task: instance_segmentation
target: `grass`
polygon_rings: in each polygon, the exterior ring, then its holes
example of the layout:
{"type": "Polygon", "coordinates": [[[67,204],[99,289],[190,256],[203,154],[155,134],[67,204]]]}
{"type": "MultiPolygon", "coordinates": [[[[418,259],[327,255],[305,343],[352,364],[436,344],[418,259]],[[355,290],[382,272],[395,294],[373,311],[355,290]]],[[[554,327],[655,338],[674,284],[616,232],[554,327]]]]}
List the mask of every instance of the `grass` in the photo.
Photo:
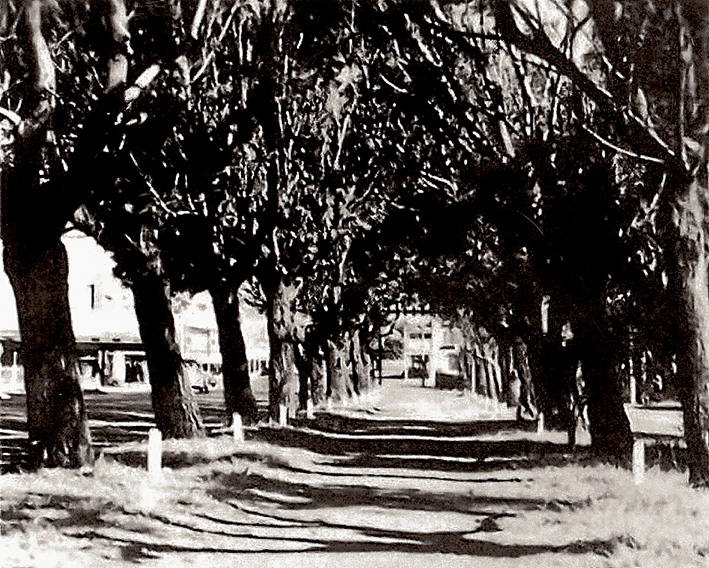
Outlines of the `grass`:
{"type": "Polygon", "coordinates": [[[151,483],[144,468],[145,444],[127,444],[104,454],[90,474],[60,470],[0,477],[3,567],[109,566],[139,563],[151,566],[221,565],[254,566],[280,565],[285,551],[295,566],[361,566],[364,553],[371,565],[404,566],[536,566],[681,567],[709,565],[709,492],[690,489],[683,474],[650,469],[642,486],[633,485],[630,472],[602,464],[473,471],[461,468],[443,472],[401,467],[356,467],[357,456],[330,456],[250,440],[236,448],[229,436],[191,441],[166,441],[164,479],[151,483]]]}

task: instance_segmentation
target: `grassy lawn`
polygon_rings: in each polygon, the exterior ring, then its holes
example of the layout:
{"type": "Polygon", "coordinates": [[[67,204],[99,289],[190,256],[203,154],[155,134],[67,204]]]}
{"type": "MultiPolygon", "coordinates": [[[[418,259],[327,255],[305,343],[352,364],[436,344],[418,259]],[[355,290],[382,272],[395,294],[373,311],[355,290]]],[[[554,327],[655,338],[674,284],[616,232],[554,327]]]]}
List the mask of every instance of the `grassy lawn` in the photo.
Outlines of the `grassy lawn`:
{"type": "Polygon", "coordinates": [[[674,567],[709,566],[709,492],[689,489],[685,474],[649,470],[644,486],[634,486],[630,472],[603,464],[551,466],[530,462],[512,467],[507,463],[480,468],[461,458],[443,471],[378,461],[372,468],[361,455],[327,455],[253,440],[236,446],[228,436],[187,442],[168,441],[165,445],[163,480],[151,483],[145,470],[145,444],[125,444],[106,451],[91,473],[51,470],[30,474],[0,476],[3,567],[110,566],[137,564],[152,566],[293,566],[501,566],[674,567]]]}

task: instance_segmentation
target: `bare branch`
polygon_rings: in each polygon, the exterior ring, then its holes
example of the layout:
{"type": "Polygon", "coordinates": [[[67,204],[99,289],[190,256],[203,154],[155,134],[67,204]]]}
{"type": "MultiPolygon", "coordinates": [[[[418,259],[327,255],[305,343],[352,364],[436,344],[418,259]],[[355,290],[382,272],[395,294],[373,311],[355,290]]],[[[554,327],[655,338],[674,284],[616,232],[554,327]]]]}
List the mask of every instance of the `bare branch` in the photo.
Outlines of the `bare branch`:
{"type": "Polygon", "coordinates": [[[207,0],[199,0],[199,1],[192,24],[191,29],[191,35],[193,39],[197,39],[199,31],[199,28],[203,20],[207,3],[207,0]]]}
{"type": "MultiPolygon", "coordinates": [[[[42,33],[42,13],[45,2],[42,0],[27,0],[25,8],[25,19],[28,30],[29,40],[34,67],[33,71],[36,90],[40,93],[45,92],[50,93],[54,96],[56,89],[56,81],[55,66],[45,39],[42,33]]],[[[45,100],[41,105],[51,104],[45,100]]]]}
{"type": "Polygon", "coordinates": [[[108,20],[108,25],[112,38],[114,44],[115,54],[110,58],[108,66],[108,79],[106,89],[106,93],[118,86],[126,83],[128,74],[128,61],[125,53],[130,53],[129,40],[130,42],[130,34],[128,28],[129,21],[124,0],[110,0],[110,16],[108,20]]]}
{"type": "Polygon", "coordinates": [[[639,117],[629,108],[621,105],[610,92],[600,86],[581,71],[574,62],[570,60],[554,46],[544,32],[535,28],[523,12],[518,12],[533,32],[533,36],[527,36],[519,30],[515,22],[510,3],[506,1],[501,1],[494,4],[495,17],[498,29],[505,40],[516,45],[521,49],[546,61],[578,85],[585,94],[605,109],[617,114],[626,116],[646,134],[648,138],[655,142],[671,163],[675,163],[679,167],[684,169],[683,165],[678,161],[675,153],[653,128],[639,117]]]}
{"type": "Polygon", "coordinates": [[[21,116],[15,112],[11,110],[0,107],[0,114],[9,120],[13,123],[15,127],[19,127],[23,120],[21,116]]]}
{"type": "Polygon", "coordinates": [[[664,160],[651,156],[640,154],[634,152],[620,147],[614,144],[602,137],[586,125],[583,123],[582,128],[602,144],[624,155],[637,159],[654,163],[665,164],[664,160]]]}

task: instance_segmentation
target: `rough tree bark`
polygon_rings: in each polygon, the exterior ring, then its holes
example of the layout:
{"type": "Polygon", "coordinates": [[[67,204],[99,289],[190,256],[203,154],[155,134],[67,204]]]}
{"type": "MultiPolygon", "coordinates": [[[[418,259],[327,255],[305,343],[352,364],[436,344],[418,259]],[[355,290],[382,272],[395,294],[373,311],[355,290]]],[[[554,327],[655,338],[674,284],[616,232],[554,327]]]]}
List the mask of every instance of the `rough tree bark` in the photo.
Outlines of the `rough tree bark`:
{"type": "MultiPolygon", "coordinates": [[[[12,221],[6,220],[3,225],[4,259],[6,270],[15,293],[21,337],[27,405],[28,443],[28,467],[33,470],[42,466],[78,467],[93,464],[93,455],[84,402],[79,381],[78,362],[68,299],[68,265],[66,252],[58,234],[53,231],[47,234],[40,228],[34,231],[12,229],[11,225],[22,219],[21,215],[14,214],[14,206],[7,207],[9,199],[3,199],[3,215],[11,214],[12,221]]],[[[4,197],[12,186],[5,185],[4,197]]]]}
{"type": "Polygon", "coordinates": [[[348,400],[352,396],[353,392],[351,386],[350,371],[349,367],[351,359],[350,352],[349,333],[345,332],[341,336],[328,340],[327,345],[327,397],[335,401],[340,402],[348,400]]]}
{"type": "Polygon", "coordinates": [[[255,423],[258,416],[257,404],[251,388],[246,347],[241,328],[238,288],[225,283],[213,286],[210,291],[213,302],[219,333],[219,342],[222,359],[222,369],[225,405],[228,420],[230,420],[233,412],[238,412],[242,417],[245,423],[255,423]]]}
{"type": "Polygon", "coordinates": [[[169,285],[159,275],[152,273],[144,273],[133,278],[132,285],[136,314],[142,339],[145,347],[151,387],[151,394],[156,424],[165,438],[190,438],[204,436],[204,428],[198,406],[193,396],[191,386],[184,370],[182,356],[176,340],[174,318],[171,310],[169,285]]]}
{"type": "Polygon", "coordinates": [[[46,190],[42,186],[40,177],[44,164],[56,85],[54,65],[42,32],[43,1],[27,0],[22,7],[22,20],[17,29],[18,39],[27,57],[28,68],[27,91],[23,109],[27,116],[15,133],[16,144],[12,163],[4,163],[2,169],[2,237],[4,244],[4,264],[16,298],[24,364],[29,441],[28,466],[33,469],[43,466],[79,467],[93,463],[93,454],[83,398],[79,381],[74,336],[68,299],[68,268],[66,252],[60,239],[65,220],[58,218],[52,207],[47,207],[46,190]]]}
{"type": "Polygon", "coordinates": [[[685,348],[678,354],[678,364],[683,382],[681,393],[684,408],[685,436],[688,448],[691,485],[709,487],[709,261],[707,215],[709,204],[709,5],[705,2],[679,1],[675,5],[681,33],[679,48],[680,64],[680,93],[678,109],[678,144],[679,154],[689,173],[676,202],[680,239],[673,260],[681,279],[679,286],[685,326],[685,348]]]}
{"type": "Polygon", "coordinates": [[[709,487],[709,269],[709,255],[707,248],[705,223],[706,197],[706,185],[702,188],[697,180],[691,180],[680,209],[680,230],[681,236],[675,259],[681,279],[679,285],[681,314],[684,325],[680,329],[678,360],[678,372],[680,379],[680,395],[684,410],[684,423],[690,473],[690,483],[695,486],[709,487]]]}
{"type": "Polygon", "coordinates": [[[281,413],[282,407],[291,416],[295,416],[298,406],[298,378],[295,366],[295,356],[292,339],[293,323],[293,303],[299,288],[295,285],[287,285],[281,282],[272,284],[261,282],[267,304],[266,312],[267,326],[270,354],[269,377],[269,401],[268,412],[269,418],[277,422],[282,420],[281,413]]]}

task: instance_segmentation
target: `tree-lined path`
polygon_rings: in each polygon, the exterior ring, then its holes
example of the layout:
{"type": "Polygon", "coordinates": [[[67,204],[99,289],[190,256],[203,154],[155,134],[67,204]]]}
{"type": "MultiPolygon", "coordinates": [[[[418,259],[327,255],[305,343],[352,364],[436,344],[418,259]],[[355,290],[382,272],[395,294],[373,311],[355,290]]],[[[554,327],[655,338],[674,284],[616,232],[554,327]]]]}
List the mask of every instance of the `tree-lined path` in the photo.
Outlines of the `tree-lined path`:
{"type": "MultiPolygon", "coordinates": [[[[248,435],[286,445],[298,445],[338,454],[356,451],[383,459],[389,454],[403,454],[409,449],[411,459],[445,460],[451,454],[476,460],[476,448],[483,449],[485,454],[519,455],[530,448],[526,441],[542,442],[533,432],[536,425],[517,422],[514,410],[484,398],[459,391],[444,391],[407,384],[399,380],[385,380],[383,387],[347,406],[317,409],[312,419],[302,418],[293,421],[295,428],[284,429],[263,424],[249,430],[248,435]]],[[[128,392],[117,389],[106,389],[102,392],[87,392],[90,425],[95,433],[95,446],[101,450],[123,443],[145,440],[149,429],[154,426],[149,395],[145,390],[128,392]]],[[[14,395],[0,406],[3,471],[13,471],[24,466],[26,433],[24,399],[22,395],[14,395]]],[[[207,430],[216,436],[224,426],[224,416],[221,400],[223,395],[219,390],[196,396],[207,430]]],[[[565,433],[545,433],[543,442],[554,442],[551,446],[538,445],[536,449],[564,453],[565,433]]],[[[257,386],[255,390],[263,415],[267,405],[267,393],[257,386]]]]}

